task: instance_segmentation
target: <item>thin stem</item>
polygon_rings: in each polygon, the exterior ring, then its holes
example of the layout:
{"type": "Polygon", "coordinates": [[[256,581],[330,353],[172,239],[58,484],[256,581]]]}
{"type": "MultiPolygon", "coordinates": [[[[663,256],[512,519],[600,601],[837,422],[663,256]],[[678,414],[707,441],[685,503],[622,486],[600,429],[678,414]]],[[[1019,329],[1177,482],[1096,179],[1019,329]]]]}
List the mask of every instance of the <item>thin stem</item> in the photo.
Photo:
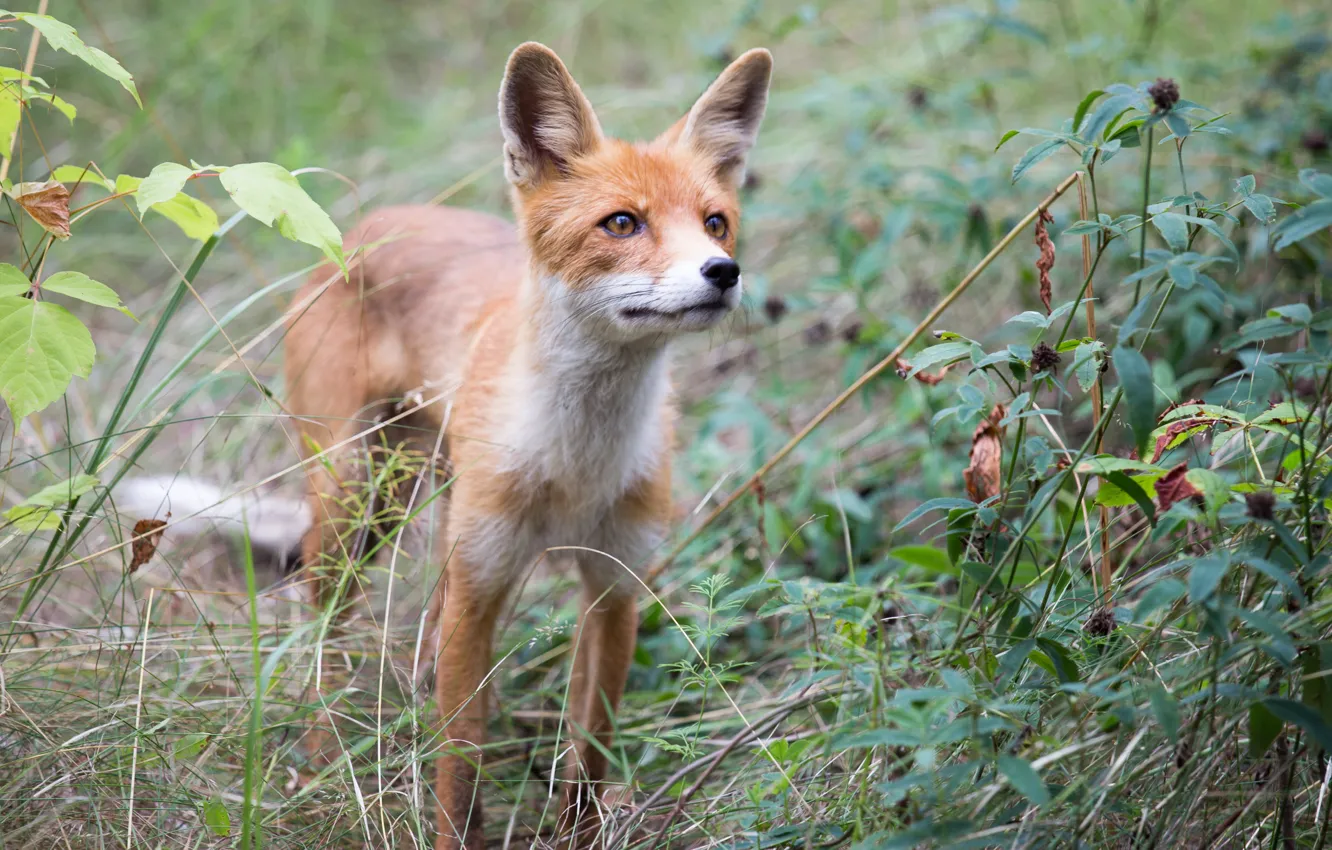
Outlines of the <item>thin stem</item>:
{"type": "MultiPolygon", "coordinates": [[[[1150,190],[1150,180],[1154,127],[1149,126],[1147,131],[1146,152],[1146,157],[1143,175],[1143,186],[1141,210],[1141,220],[1139,272],[1145,267],[1145,252],[1147,236],[1147,208],[1149,204],[1150,190]]],[[[1141,278],[1135,282],[1134,299],[1133,304],[1135,307],[1140,299],[1141,291],[1141,278]]]]}

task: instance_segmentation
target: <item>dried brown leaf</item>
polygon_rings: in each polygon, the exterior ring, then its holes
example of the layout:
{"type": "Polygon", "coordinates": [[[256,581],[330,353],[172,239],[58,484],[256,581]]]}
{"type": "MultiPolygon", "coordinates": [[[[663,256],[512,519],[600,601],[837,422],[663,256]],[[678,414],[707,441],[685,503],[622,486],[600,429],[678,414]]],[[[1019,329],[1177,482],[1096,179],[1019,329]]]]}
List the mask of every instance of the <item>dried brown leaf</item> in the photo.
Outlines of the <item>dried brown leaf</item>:
{"type": "Polygon", "coordinates": [[[25,211],[34,220],[48,232],[62,240],[70,237],[69,199],[70,195],[68,189],[60,181],[50,180],[43,183],[29,182],[16,184],[10,192],[11,196],[25,211]]]}
{"type": "Polygon", "coordinates": [[[1163,512],[1179,501],[1190,499],[1201,502],[1203,494],[1187,480],[1188,464],[1183,462],[1173,468],[1157,481],[1155,487],[1159,509],[1163,512]]]}
{"type": "MultiPolygon", "coordinates": [[[[133,526],[132,556],[128,570],[132,574],[152,559],[162,538],[167,521],[163,520],[151,519],[141,519],[133,526]]],[[[166,517],[170,519],[170,512],[166,517]]]]}
{"type": "Polygon", "coordinates": [[[1035,229],[1035,242],[1040,250],[1040,255],[1036,262],[1039,278],[1039,293],[1040,299],[1048,314],[1051,310],[1052,287],[1050,272],[1055,262],[1055,246],[1048,232],[1047,224],[1053,222],[1053,216],[1046,210],[1041,210],[1035,229]]]}
{"type": "MultiPolygon", "coordinates": [[[[935,385],[942,381],[954,364],[950,364],[943,367],[936,373],[918,372],[913,376],[916,380],[928,385],[935,385]]],[[[896,362],[896,371],[899,377],[905,378],[910,374],[913,367],[907,360],[900,358],[896,362]]]]}
{"type": "Polygon", "coordinates": [[[979,424],[973,436],[969,465],[963,472],[968,497],[979,503],[999,494],[1002,480],[1002,443],[1003,429],[999,424],[1006,415],[1006,408],[1001,404],[997,404],[988,418],[979,424]]]}
{"type": "Polygon", "coordinates": [[[1194,432],[1215,424],[1221,420],[1214,417],[1193,417],[1178,420],[1169,424],[1165,432],[1157,438],[1151,459],[1151,463],[1157,463],[1165,451],[1172,447],[1176,439],[1182,435],[1190,435],[1194,432]]]}

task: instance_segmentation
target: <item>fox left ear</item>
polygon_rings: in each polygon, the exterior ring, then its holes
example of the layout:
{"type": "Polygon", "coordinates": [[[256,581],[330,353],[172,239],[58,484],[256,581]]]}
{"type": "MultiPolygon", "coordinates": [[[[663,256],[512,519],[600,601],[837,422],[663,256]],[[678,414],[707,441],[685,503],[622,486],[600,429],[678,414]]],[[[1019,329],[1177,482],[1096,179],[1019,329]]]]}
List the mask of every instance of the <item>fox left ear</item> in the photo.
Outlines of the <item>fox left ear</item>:
{"type": "Polygon", "coordinates": [[[732,62],[703,94],[682,121],[663,134],[662,140],[690,145],[700,153],[712,160],[719,176],[735,185],[743,181],[747,155],[755,143],[766,106],[772,67],[772,56],[766,49],[756,48],[748,51],[732,62]]]}

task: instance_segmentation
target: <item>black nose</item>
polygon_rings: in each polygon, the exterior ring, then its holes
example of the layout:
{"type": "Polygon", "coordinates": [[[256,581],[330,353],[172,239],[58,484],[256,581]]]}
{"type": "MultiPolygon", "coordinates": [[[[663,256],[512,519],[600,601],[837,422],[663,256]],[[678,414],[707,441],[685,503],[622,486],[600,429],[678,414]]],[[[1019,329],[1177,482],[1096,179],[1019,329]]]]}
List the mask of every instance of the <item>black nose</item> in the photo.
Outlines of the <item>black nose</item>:
{"type": "Polygon", "coordinates": [[[719,289],[726,290],[738,284],[740,273],[740,267],[733,259],[726,257],[715,257],[707,260],[700,268],[702,276],[719,289]]]}

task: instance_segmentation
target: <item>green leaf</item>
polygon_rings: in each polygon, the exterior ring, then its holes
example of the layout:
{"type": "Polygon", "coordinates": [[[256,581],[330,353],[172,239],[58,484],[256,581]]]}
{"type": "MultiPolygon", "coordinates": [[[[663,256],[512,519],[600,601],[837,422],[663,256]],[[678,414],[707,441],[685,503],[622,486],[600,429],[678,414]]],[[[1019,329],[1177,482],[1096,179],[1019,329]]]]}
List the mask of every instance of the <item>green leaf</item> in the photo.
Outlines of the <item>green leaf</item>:
{"type": "Polygon", "coordinates": [[[1229,558],[1214,554],[1197,559],[1190,570],[1189,579],[1189,596],[1191,601],[1195,603],[1203,602],[1210,598],[1224,577],[1229,567],[1229,558]]]}
{"type": "Polygon", "coordinates": [[[1011,179],[1013,183],[1017,183],[1027,171],[1059,150],[1066,143],[1061,139],[1050,139],[1039,143],[1027,150],[1017,164],[1013,167],[1011,179]]]}
{"type": "Polygon", "coordinates": [[[40,283],[41,292],[52,292],[68,296],[85,302],[118,310],[130,318],[135,318],[132,312],[124,306],[119,297],[111,288],[78,272],[67,271],[54,274],[40,283]]]}
{"type": "Polygon", "coordinates": [[[24,295],[31,289],[31,284],[26,275],[18,268],[10,264],[0,264],[0,297],[24,295]]]}
{"type": "Polygon", "coordinates": [[[1180,215],[1175,213],[1159,213],[1150,219],[1173,252],[1178,253],[1185,251],[1188,246],[1188,229],[1186,220],[1180,215]]]}
{"type": "MultiPolygon", "coordinates": [[[[1144,513],[1152,527],[1156,526],[1156,514],[1155,505],[1141,485],[1122,471],[1111,471],[1105,476],[1109,483],[1130,497],[1144,513]]],[[[1096,502],[1102,503],[1102,495],[1106,488],[1104,487],[1098,492],[1096,502]]]]}
{"type": "Polygon", "coordinates": [[[95,347],[87,328],[67,310],[55,304],[14,296],[0,297],[0,396],[8,406],[12,421],[17,422],[49,405],[63,394],[74,376],[87,377],[91,371],[95,357],[95,347]]]}
{"type": "Polygon", "coordinates": [[[1323,231],[1332,226],[1332,199],[1320,199],[1296,211],[1284,219],[1273,232],[1277,237],[1273,250],[1280,250],[1311,235],[1323,231]]]}
{"type": "Polygon", "coordinates": [[[1247,196],[1253,193],[1256,188],[1256,179],[1254,175],[1248,174],[1234,180],[1235,191],[1242,196],[1247,196]]]}
{"type": "Polygon", "coordinates": [[[201,753],[207,743],[209,734],[201,732],[193,732],[182,736],[175,744],[173,748],[173,754],[176,759],[191,759],[201,753]]]}
{"type": "Polygon", "coordinates": [[[1301,727],[1317,745],[1325,751],[1332,752],[1332,732],[1315,711],[1300,703],[1289,699],[1272,697],[1263,701],[1264,706],[1274,715],[1281,720],[1293,723],[1301,727]]]}
{"type": "MultiPolygon", "coordinates": [[[[150,208],[157,204],[170,200],[180,193],[188,179],[195,173],[191,168],[175,163],[167,162],[155,166],[146,178],[141,181],[135,191],[136,202],[141,216],[150,208]]],[[[125,186],[122,191],[128,191],[134,178],[122,174],[117,180],[117,187],[125,186]]]]}
{"type": "Polygon", "coordinates": [[[1160,683],[1152,683],[1148,688],[1149,699],[1152,709],[1168,738],[1172,743],[1177,742],[1180,723],[1180,715],[1178,705],[1175,700],[1160,683]]]}
{"type": "Polygon", "coordinates": [[[1150,367],[1143,355],[1133,348],[1121,345],[1115,348],[1112,357],[1128,407],[1128,421],[1134,435],[1139,457],[1145,456],[1148,442],[1156,420],[1155,411],[1155,390],[1150,367]]]}
{"type": "Polygon", "coordinates": [[[1299,181],[1316,194],[1324,198],[1332,198],[1332,176],[1309,168],[1299,171],[1299,181]]]}
{"type": "Polygon", "coordinates": [[[964,359],[972,353],[972,342],[945,342],[924,349],[911,358],[912,368],[906,377],[911,377],[923,370],[939,365],[949,364],[964,359]]]}
{"type": "Polygon", "coordinates": [[[29,100],[34,100],[47,103],[51,107],[62,113],[71,123],[75,120],[77,113],[76,107],[56,95],[46,92],[29,90],[25,92],[29,100]]]}
{"type": "Polygon", "coordinates": [[[6,82],[0,88],[0,145],[6,145],[18,130],[21,124],[23,107],[22,102],[20,85],[15,82],[6,82]]]}
{"type": "Polygon", "coordinates": [[[1080,674],[1077,665],[1063,645],[1050,638],[1040,637],[1036,639],[1038,649],[1047,656],[1057,676],[1062,683],[1080,682],[1080,674]]]}
{"type": "Polygon", "coordinates": [[[894,548],[888,552],[888,556],[922,568],[929,572],[943,574],[956,575],[958,571],[954,568],[950,559],[946,553],[934,547],[926,545],[908,545],[894,548]]]}
{"type": "Polygon", "coordinates": [[[78,474],[72,478],[44,488],[6,511],[4,517],[12,521],[20,531],[53,530],[59,526],[59,516],[54,509],[63,507],[88,492],[99,483],[96,477],[85,474],[78,474]]]}
{"type": "Polygon", "coordinates": [[[929,500],[913,509],[904,519],[900,521],[894,529],[895,532],[907,526],[928,512],[936,510],[975,509],[975,503],[968,500],[954,497],[940,497],[929,500]]]}
{"type": "Polygon", "coordinates": [[[1080,388],[1085,392],[1089,392],[1100,376],[1105,359],[1106,346],[1097,339],[1077,345],[1074,357],[1069,369],[1074,372],[1080,388]]]}
{"type": "Polygon", "coordinates": [[[205,805],[203,814],[205,823],[211,832],[220,837],[228,837],[231,832],[231,821],[225,805],[220,800],[212,800],[205,805]]]}
{"type": "Polygon", "coordinates": [[[1084,117],[1094,101],[1106,93],[1102,90],[1098,89],[1087,94],[1080,102],[1076,108],[1071,126],[1074,133],[1078,133],[1084,117]]]}
{"type": "Polygon", "coordinates": [[[52,171],[50,178],[69,185],[83,185],[92,184],[101,186],[110,191],[114,191],[113,185],[108,181],[104,180],[97,172],[84,166],[68,165],[62,165],[52,171]]]}
{"type": "Polygon", "coordinates": [[[233,166],[221,172],[220,178],[223,186],[241,209],[264,224],[274,226],[286,238],[314,246],[339,265],[345,275],[347,271],[340,232],[327,213],[312,200],[289,171],[273,163],[259,162],[233,166]]]}
{"type": "Polygon", "coordinates": [[[1000,755],[997,760],[999,769],[1009,781],[1012,787],[1038,807],[1050,801],[1049,792],[1037,771],[1025,759],[1008,755],[1000,755]]]}
{"type": "Polygon", "coordinates": [[[1190,126],[1186,118],[1182,115],[1175,111],[1170,111],[1164,116],[1164,121],[1171,132],[1177,139],[1184,139],[1191,133],[1190,126]]]}
{"type": "MultiPolygon", "coordinates": [[[[150,188],[148,195],[151,204],[150,209],[176,224],[189,238],[204,242],[215,233],[218,227],[217,213],[204,202],[182,192],[178,192],[167,200],[155,201],[175,180],[175,176],[165,172],[161,177],[161,184],[150,188]]],[[[144,207],[138,192],[146,181],[129,175],[121,175],[117,177],[115,191],[121,194],[135,191],[142,216],[144,207]]]]}
{"type": "Polygon", "coordinates": [[[1273,742],[1283,729],[1283,722],[1269,709],[1261,702],[1255,701],[1249,705],[1249,754],[1254,760],[1262,758],[1273,742]]]}
{"type": "Polygon", "coordinates": [[[131,94],[138,105],[143,106],[131,76],[115,59],[98,48],[88,46],[79,38],[75,29],[67,24],[49,16],[30,13],[16,13],[0,10],[0,14],[13,15],[41,32],[52,47],[69,53],[117,82],[131,94]]]}
{"type": "MultiPolygon", "coordinates": [[[[1089,142],[1094,143],[1111,124],[1126,111],[1134,106],[1138,99],[1136,95],[1119,94],[1111,97],[1101,102],[1087,120],[1085,126],[1079,129],[1079,136],[1089,142]]],[[[1111,138],[1118,137],[1119,132],[1112,134],[1111,138]]]]}
{"type": "Polygon", "coordinates": [[[1020,131],[1015,129],[1007,131],[996,145],[994,149],[997,152],[1003,145],[1016,136],[1019,135],[1020,131]]]}

